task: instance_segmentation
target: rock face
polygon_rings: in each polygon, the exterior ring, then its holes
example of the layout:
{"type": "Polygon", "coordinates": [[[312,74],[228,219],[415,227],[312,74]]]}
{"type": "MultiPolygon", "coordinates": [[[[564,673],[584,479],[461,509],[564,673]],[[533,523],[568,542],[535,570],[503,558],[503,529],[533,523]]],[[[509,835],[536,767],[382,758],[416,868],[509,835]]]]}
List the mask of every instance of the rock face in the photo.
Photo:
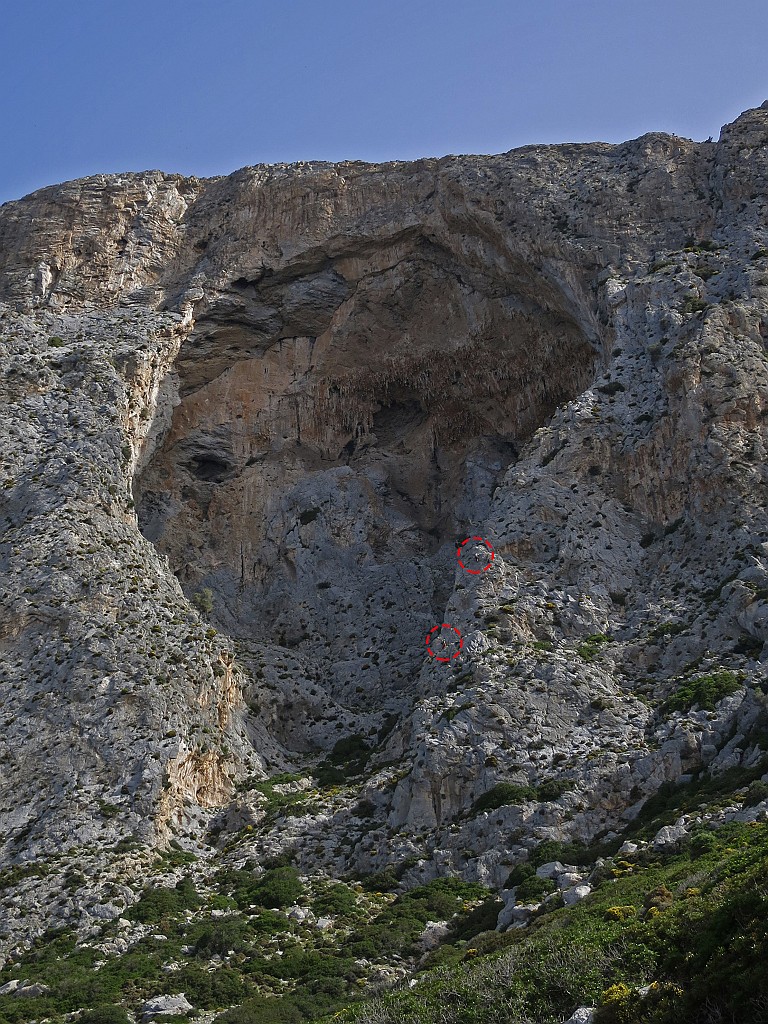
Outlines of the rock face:
{"type": "Polygon", "coordinates": [[[498,886],[532,843],[544,837],[590,839],[631,820],[658,786],[705,766],[717,770],[754,759],[765,714],[763,651],[768,629],[765,481],[768,308],[768,110],[747,111],[712,144],[652,133],[628,144],[531,147],[494,157],[454,157],[405,163],[255,167],[208,182],[157,173],[93,178],[43,190],[0,209],[0,357],[3,363],[0,600],[4,860],[46,857],[52,879],[65,852],[102,850],[126,834],[156,844],[173,829],[199,840],[213,813],[225,830],[251,823],[256,854],[293,846],[305,868],[364,871],[407,860],[406,882],[451,871],[498,886]],[[264,825],[244,789],[273,770],[312,765],[328,752],[359,783],[303,816],[264,825]],[[424,636],[444,622],[461,632],[463,647],[448,664],[429,657],[424,636]],[[480,536],[495,552],[489,570],[472,575],[457,563],[457,545],[480,536]]]}

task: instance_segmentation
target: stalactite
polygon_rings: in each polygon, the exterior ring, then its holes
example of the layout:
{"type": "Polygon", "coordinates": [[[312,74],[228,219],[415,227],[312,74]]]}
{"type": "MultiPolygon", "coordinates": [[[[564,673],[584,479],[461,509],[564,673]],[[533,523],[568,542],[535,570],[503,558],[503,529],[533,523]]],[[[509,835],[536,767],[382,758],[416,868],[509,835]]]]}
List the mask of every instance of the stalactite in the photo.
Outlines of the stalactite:
{"type": "Polygon", "coordinates": [[[570,348],[579,343],[573,333],[556,333],[525,313],[498,327],[486,321],[458,348],[448,351],[426,346],[410,355],[387,358],[379,368],[354,371],[318,382],[313,394],[310,416],[314,434],[353,437],[359,423],[366,434],[374,430],[376,412],[395,403],[404,393],[420,401],[442,443],[451,444],[475,433],[490,432],[525,434],[533,427],[543,406],[548,410],[559,397],[570,392],[574,377],[586,379],[592,363],[587,359],[562,359],[563,342],[570,348]],[[499,403],[501,417],[507,421],[503,426],[477,411],[477,404],[490,397],[499,403]],[[560,379],[565,371],[569,381],[560,379]]]}

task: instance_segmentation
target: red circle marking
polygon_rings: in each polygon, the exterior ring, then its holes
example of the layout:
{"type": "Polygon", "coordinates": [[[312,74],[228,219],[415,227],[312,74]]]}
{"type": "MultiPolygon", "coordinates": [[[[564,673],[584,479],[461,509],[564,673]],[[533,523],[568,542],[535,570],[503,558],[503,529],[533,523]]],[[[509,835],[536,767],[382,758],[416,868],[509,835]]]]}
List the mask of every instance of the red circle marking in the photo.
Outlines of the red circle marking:
{"type": "Polygon", "coordinates": [[[495,556],[494,551],[490,543],[483,538],[475,535],[471,537],[468,537],[462,542],[457,550],[457,559],[461,567],[470,574],[475,575],[481,574],[490,568],[495,556]],[[477,541],[487,548],[490,554],[490,559],[486,565],[480,569],[472,569],[467,567],[463,562],[461,556],[462,548],[471,540],[477,541]]]}
{"type": "Polygon", "coordinates": [[[446,623],[442,623],[433,627],[426,636],[426,645],[429,653],[436,661],[446,663],[452,659],[458,657],[460,652],[463,648],[463,639],[459,630],[450,624],[446,623]],[[448,657],[439,656],[431,649],[430,642],[433,634],[444,628],[452,630],[457,634],[459,646],[457,650],[448,657]]]}

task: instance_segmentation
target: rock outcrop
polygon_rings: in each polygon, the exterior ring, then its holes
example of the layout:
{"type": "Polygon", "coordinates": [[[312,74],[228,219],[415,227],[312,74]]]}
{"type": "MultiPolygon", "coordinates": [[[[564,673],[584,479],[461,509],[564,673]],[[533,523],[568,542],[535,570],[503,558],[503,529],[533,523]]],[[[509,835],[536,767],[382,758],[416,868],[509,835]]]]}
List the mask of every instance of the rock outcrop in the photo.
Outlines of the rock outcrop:
{"type": "MultiPolygon", "coordinates": [[[[292,846],[305,869],[364,872],[405,863],[405,882],[454,872],[501,888],[510,868],[542,837],[590,839],[622,828],[659,786],[696,772],[755,762],[766,720],[764,643],[768,638],[768,548],[765,499],[768,305],[768,109],[747,111],[712,144],[652,133],[630,143],[529,147],[496,157],[454,157],[410,163],[258,166],[206,181],[153,173],[87,179],[45,189],[0,209],[0,357],[3,361],[0,644],[3,859],[12,864],[42,857],[52,873],[129,835],[152,846],[176,833],[203,850],[205,827],[253,829],[245,845],[258,855],[292,846]],[[317,792],[305,815],[261,821],[248,790],[277,769],[313,774],[321,760],[355,784],[317,792]],[[461,655],[445,665],[428,656],[424,636],[443,621],[462,633],[461,655]],[[456,549],[468,535],[483,537],[495,554],[489,569],[474,576],[457,564],[456,549]]],[[[24,928],[42,927],[52,908],[36,907],[24,928]]]]}

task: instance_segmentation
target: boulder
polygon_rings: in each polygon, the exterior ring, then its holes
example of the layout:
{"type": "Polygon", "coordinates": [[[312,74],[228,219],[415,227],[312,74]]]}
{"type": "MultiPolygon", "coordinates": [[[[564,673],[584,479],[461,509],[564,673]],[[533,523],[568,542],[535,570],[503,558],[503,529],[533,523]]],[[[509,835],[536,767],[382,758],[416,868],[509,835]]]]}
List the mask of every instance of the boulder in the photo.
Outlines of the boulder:
{"type": "Polygon", "coordinates": [[[557,886],[561,890],[569,889],[576,885],[580,884],[584,880],[585,876],[582,872],[572,872],[568,871],[557,876],[556,881],[557,886]]]}
{"type": "Polygon", "coordinates": [[[149,1021],[158,1016],[185,1013],[193,1009],[183,992],[175,995],[161,995],[146,1001],[142,1009],[142,1021],[149,1021]]]}
{"type": "Polygon", "coordinates": [[[522,905],[513,907],[511,911],[511,918],[512,926],[517,927],[523,927],[529,922],[534,912],[539,908],[540,904],[533,904],[529,905],[522,905]]]}
{"type": "Polygon", "coordinates": [[[32,998],[41,996],[50,991],[49,986],[41,983],[32,983],[30,984],[24,984],[16,989],[14,993],[16,997],[21,997],[32,998]]]}
{"type": "Polygon", "coordinates": [[[497,931],[504,931],[513,923],[513,912],[515,908],[515,900],[514,898],[515,888],[501,892],[501,897],[504,901],[504,906],[498,914],[496,928],[497,931]]]}
{"type": "Polygon", "coordinates": [[[574,1012],[570,1018],[564,1024],[591,1024],[594,1017],[595,1008],[591,1007],[579,1007],[574,1012]]]}
{"type": "Polygon", "coordinates": [[[687,837],[688,833],[686,827],[675,825],[662,827],[653,839],[653,847],[656,849],[661,849],[668,846],[674,846],[678,844],[687,837]]]}
{"type": "Polygon", "coordinates": [[[572,905],[587,897],[592,891],[592,887],[587,884],[580,884],[563,892],[563,900],[566,906],[572,905]]]}
{"type": "Polygon", "coordinates": [[[426,952],[437,948],[450,932],[450,924],[446,921],[428,921],[419,937],[418,942],[422,951],[426,952]]]}
{"type": "Polygon", "coordinates": [[[569,866],[564,865],[558,861],[554,861],[543,864],[535,870],[538,877],[545,879],[554,879],[565,872],[569,866]]]}

